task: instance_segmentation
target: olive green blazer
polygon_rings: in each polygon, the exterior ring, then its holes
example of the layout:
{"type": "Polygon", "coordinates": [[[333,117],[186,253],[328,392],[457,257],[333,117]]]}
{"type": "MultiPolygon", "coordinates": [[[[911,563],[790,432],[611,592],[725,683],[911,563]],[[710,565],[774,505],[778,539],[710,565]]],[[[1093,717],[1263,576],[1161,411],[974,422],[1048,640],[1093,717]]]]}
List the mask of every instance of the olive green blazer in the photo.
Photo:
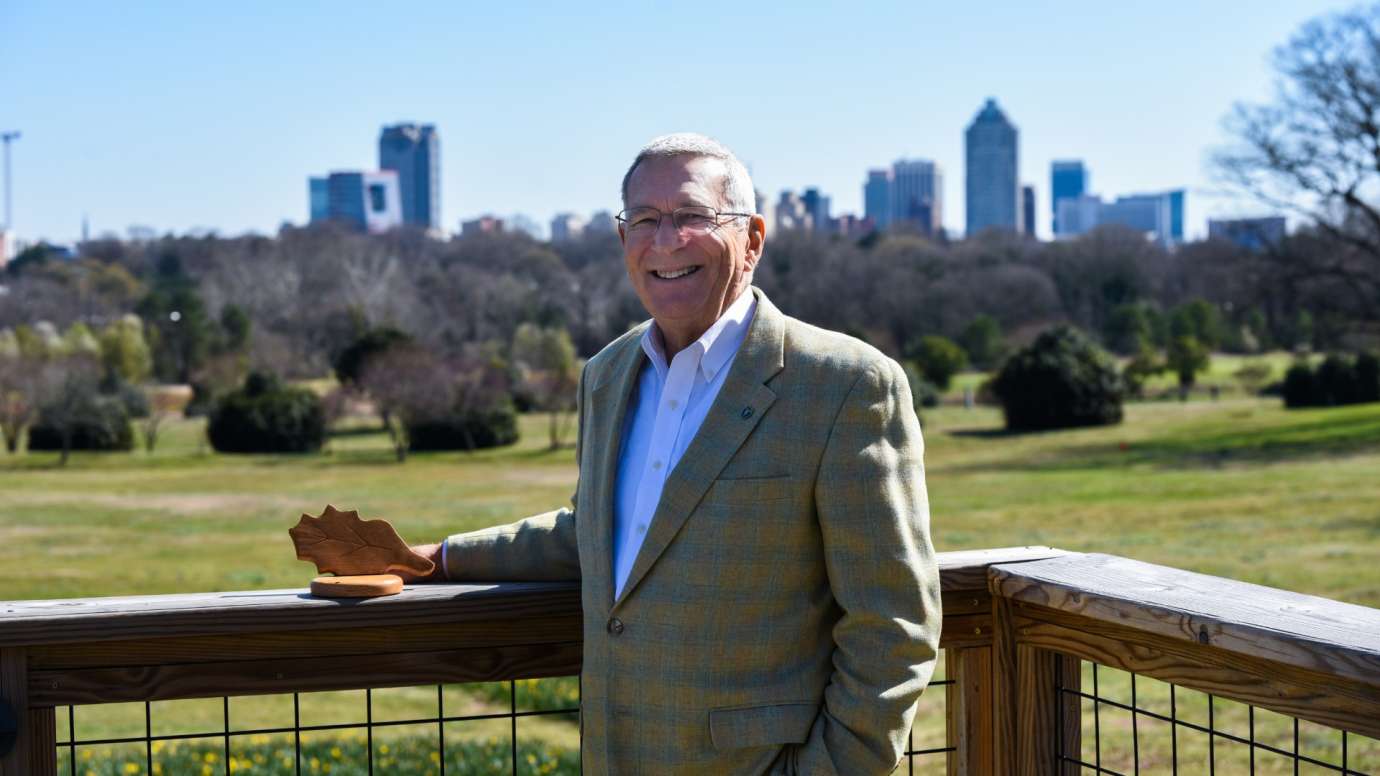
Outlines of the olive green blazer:
{"type": "Polygon", "coordinates": [[[669,478],[621,599],[614,601],[611,560],[614,486],[623,421],[645,357],[639,343],[647,322],[613,342],[587,363],[580,386],[579,480],[572,506],[510,524],[446,538],[447,573],[455,580],[581,580],[584,629],[582,684],[583,765],[585,774],[889,774],[901,756],[918,699],[934,669],[941,621],[938,575],[929,531],[921,433],[904,373],[897,364],[863,342],[786,317],[755,287],[758,301],[749,332],[707,417],[669,478]]]}

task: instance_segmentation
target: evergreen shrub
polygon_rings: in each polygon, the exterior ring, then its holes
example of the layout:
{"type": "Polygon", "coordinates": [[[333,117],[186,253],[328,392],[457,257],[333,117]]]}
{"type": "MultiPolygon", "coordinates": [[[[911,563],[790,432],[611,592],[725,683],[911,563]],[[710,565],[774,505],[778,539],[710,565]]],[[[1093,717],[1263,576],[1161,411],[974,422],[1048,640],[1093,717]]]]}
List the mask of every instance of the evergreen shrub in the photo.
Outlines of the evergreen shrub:
{"type": "Polygon", "coordinates": [[[409,451],[473,450],[514,444],[518,439],[517,413],[511,401],[501,401],[491,407],[457,412],[447,417],[413,424],[408,426],[409,451]]]}
{"type": "Polygon", "coordinates": [[[1085,335],[1073,327],[1061,326],[1042,333],[1032,344],[1014,354],[1006,361],[993,382],[993,390],[1002,404],[1008,431],[1032,431],[1115,424],[1122,420],[1123,382],[1112,359],[1085,335]]]}
{"type": "Polygon", "coordinates": [[[220,452],[245,453],[313,452],[320,448],[325,438],[326,424],[322,400],[310,391],[286,386],[275,377],[252,372],[246,379],[243,387],[226,395],[215,405],[208,420],[207,433],[213,448],[220,452]]]}
{"type": "Polygon", "coordinates": [[[1380,401],[1380,361],[1372,353],[1362,353],[1353,358],[1336,354],[1329,355],[1315,370],[1303,362],[1295,363],[1286,373],[1283,394],[1286,407],[1292,408],[1336,406],[1380,401]]]}

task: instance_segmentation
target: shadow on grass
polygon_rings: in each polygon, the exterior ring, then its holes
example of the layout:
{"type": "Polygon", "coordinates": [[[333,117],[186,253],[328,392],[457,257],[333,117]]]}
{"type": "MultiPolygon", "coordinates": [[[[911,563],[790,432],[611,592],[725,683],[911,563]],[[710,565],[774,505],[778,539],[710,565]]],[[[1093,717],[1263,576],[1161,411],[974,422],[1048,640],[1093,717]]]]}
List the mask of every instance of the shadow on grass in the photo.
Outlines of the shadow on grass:
{"type": "MultiPolygon", "coordinates": [[[[1057,447],[1024,456],[952,468],[959,471],[1058,471],[1149,466],[1167,469],[1215,468],[1231,465],[1262,465],[1313,458],[1328,458],[1380,451],[1380,403],[1350,407],[1292,411],[1263,424],[1258,420],[1214,418],[1206,422],[1169,427],[1149,438],[1130,441],[1119,440],[1057,447]]],[[[1014,433],[1001,430],[963,430],[952,431],[952,435],[993,441],[1060,434],[1065,432],[1014,433]]]]}

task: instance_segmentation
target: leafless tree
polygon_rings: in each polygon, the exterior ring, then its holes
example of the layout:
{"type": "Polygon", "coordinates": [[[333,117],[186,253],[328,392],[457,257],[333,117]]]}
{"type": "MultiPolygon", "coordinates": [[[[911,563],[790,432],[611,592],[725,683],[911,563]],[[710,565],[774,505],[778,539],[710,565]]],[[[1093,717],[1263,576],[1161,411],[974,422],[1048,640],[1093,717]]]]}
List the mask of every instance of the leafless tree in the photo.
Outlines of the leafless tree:
{"type": "Polygon", "coordinates": [[[389,434],[398,462],[404,462],[410,445],[408,428],[419,423],[443,417],[454,409],[457,393],[457,376],[454,370],[425,350],[415,345],[405,345],[392,348],[371,358],[365,364],[357,385],[372,398],[389,434]]]}
{"type": "Polygon", "coordinates": [[[60,465],[65,466],[68,461],[77,426],[92,419],[96,400],[99,395],[100,364],[98,358],[85,356],[67,356],[48,360],[40,370],[44,393],[40,411],[44,423],[57,431],[61,439],[60,465]]]}
{"type": "Polygon", "coordinates": [[[1336,248],[1306,257],[1309,276],[1324,274],[1341,281],[1370,320],[1380,319],[1380,138],[1380,4],[1311,20],[1273,54],[1273,63],[1277,76],[1274,100],[1265,104],[1238,104],[1226,123],[1236,143],[1214,155],[1214,166],[1224,181],[1271,207],[1301,216],[1334,241],[1336,248]]]}

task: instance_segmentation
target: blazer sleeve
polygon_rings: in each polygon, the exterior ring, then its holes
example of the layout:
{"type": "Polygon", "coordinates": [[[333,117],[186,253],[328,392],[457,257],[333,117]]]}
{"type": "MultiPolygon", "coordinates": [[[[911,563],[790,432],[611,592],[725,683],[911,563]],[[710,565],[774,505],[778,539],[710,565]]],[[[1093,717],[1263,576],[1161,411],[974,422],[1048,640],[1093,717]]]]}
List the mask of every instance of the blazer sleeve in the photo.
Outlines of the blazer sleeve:
{"type": "MultiPolygon", "coordinates": [[[[578,503],[578,484],[570,508],[562,508],[532,516],[513,523],[449,536],[444,540],[443,555],[444,571],[449,581],[555,581],[580,579],[575,507],[578,503]]],[[[577,468],[580,461],[586,427],[584,409],[586,405],[584,394],[586,366],[582,372],[577,395],[577,410],[579,417],[576,446],[577,468]]]]}
{"type": "Polygon", "coordinates": [[[830,586],[842,615],[833,628],[833,671],[807,741],[793,752],[796,772],[804,774],[890,774],[901,756],[915,713],[915,704],[935,669],[941,620],[938,572],[929,530],[928,498],[924,480],[922,436],[905,375],[894,361],[881,357],[855,383],[838,413],[821,461],[815,496],[830,586]]]}

